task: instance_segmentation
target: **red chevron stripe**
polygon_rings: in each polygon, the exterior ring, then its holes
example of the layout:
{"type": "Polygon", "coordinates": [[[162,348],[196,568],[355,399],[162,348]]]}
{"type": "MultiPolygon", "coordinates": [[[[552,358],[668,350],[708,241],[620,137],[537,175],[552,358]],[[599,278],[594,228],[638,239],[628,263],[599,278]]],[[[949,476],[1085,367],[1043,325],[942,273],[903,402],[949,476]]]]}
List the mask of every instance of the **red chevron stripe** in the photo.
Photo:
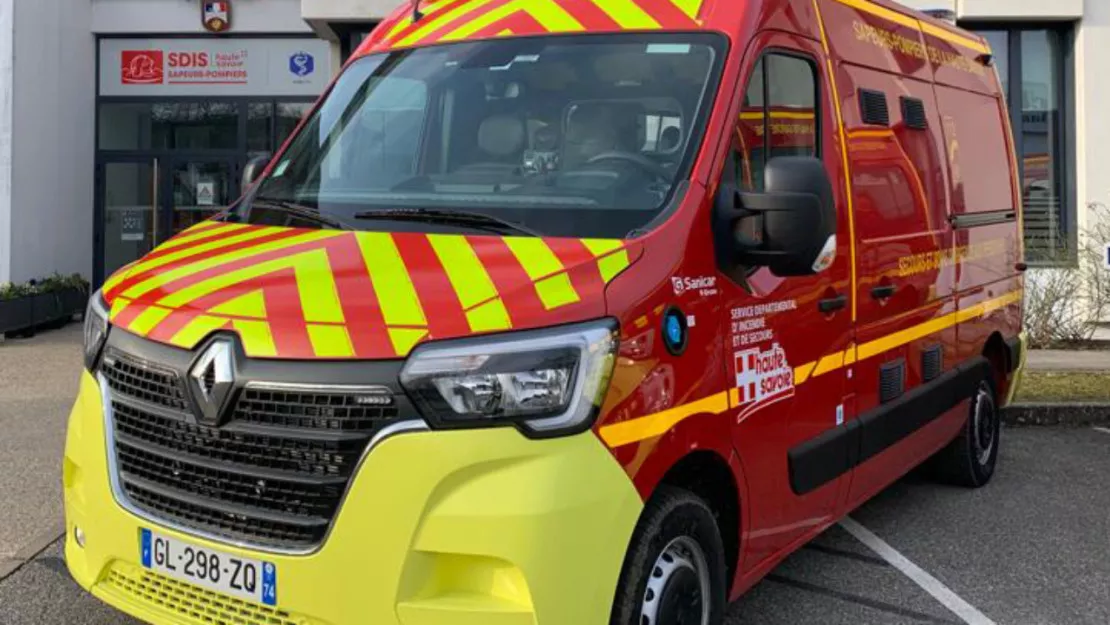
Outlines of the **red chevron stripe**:
{"type": "Polygon", "coordinates": [[[669,0],[631,0],[656,19],[663,28],[695,28],[699,25],[669,0]]]}
{"type": "Polygon", "coordinates": [[[477,39],[493,37],[507,29],[512,30],[514,34],[519,35],[542,33],[547,32],[547,29],[528,13],[522,10],[491,24],[468,36],[467,39],[477,39]]]}
{"type": "Polygon", "coordinates": [[[325,248],[336,240],[344,237],[306,242],[252,256],[229,261],[218,266],[194,273],[156,288],[140,297],[137,301],[145,303],[156,301],[164,296],[201,281],[236,270],[256,265],[266,261],[294,255],[298,253],[318,249],[325,248]]]}
{"type": "Polygon", "coordinates": [[[443,37],[464,25],[471,20],[488,12],[515,0],[495,0],[477,10],[469,12],[457,18],[452,20],[426,35],[416,42],[418,44],[427,44],[440,41],[443,37]]]}
{"type": "Polygon", "coordinates": [[[137,316],[144,311],[147,307],[146,305],[132,303],[118,313],[114,319],[112,319],[112,324],[119,327],[128,328],[137,316]]]}
{"type": "Polygon", "coordinates": [[[202,233],[220,226],[227,225],[227,222],[223,222],[210,220],[198,224],[193,228],[187,232],[178,233],[183,236],[189,236],[202,233]]]}
{"type": "MultiPolygon", "coordinates": [[[[179,245],[167,246],[162,245],[155,248],[149,254],[142,256],[139,262],[162,258],[162,256],[190,250],[199,245],[230,238],[236,234],[243,232],[242,228],[237,228],[228,231],[214,232],[190,232],[188,236],[195,234],[203,234],[200,238],[179,245]]],[[[174,243],[175,238],[165,241],[165,244],[174,243]]],[[[205,231],[212,230],[211,228],[204,228],[205,231]]]]}
{"type": "Polygon", "coordinates": [[[347,263],[348,268],[342,273],[334,268],[345,266],[342,259],[363,258],[356,237],[345,237],[328,249],[329,260],[336,280],[339,298],[350,337],[356,355],[363,357],[379,357],[383,354],[394,354],[393,347],[388,334],[376,291],[364,262],[354,265],[347,263]]]}
{"type": "Polygon", "coordinates": [[[403,10],[395,10],[391,15],[387,17],[375,27],[374,31],[379,31],[383,34],[382,39],[375,47],[382,45],[384,43],[388,43],[386,37],[391,30],[399,23],[412,15],[411,10],[403,10]]]}
{"type": "Polygon", "coordinates": [[[261,278],[240,283],[234,291],[221,291],[197,300],[192,305],[175,311],[159,324],[149,333],[148,338],[162,342],[169,342],[176,334],[197,317],[206,313],[211,308],[249,291],[262,290],[276,353],[283,357],[302,358],[314,358],[315,354],[310,342],[303,316],[293,270],[289,268],[261,278]]]}
{"type": "Polygon", "coordinates": [[[454,288],[426,236],[410,234],[396,234],[394,239],[403,262],[409,269],[411,279],[428,321],[430,338],[441,336],[464,336],[470,334],[469,325],[454,288]],[[446,304],[439,308],[430,308],[427,303],[436,299],[428,296],[433,293],[450,293],[454,295],[450,304],[446,304]]]}
{"type": "Polygon", "coordinates": [[[192,309],[176,310],[158,324],[148,333],[147,338],[160,342],[167,343],[183,328],[200,313],[192,309]]]}
{"type": "Polygon", "coordinates": [[[595,0],[564,0],[559,4],[579,21],[588,31],[601,30],[620,30],[619,24],[600,8],[595,0]]]}
{"type": "MultiPolygon", "coordinates": [[[[304,231],[292,230],[286,230],[249,241],[234,244],[213,249],[171,262],[156,268],[136,273],[128,277],[104,296],[109,300],[131,287],[156,274],[163,273],[188,264],[228,253],[246,249],[261,244],[294,237],[304,233],[304,231]]],[[[144,261],[154,256],[142,259],[144,261]]]]}
{"type": "Polygon", "coordinates": [[[264,295],[277,354],[283,357],[313,359],[315,355],[304,321],[304,314],[296,281],[294,270],[290,268],[270,275],[272,279],[264,289],[264,295]]]}
{"type": "MultiPolygon", "coordinates": [[[[427,26],[428,22],[436,20],[438,16],[445,15],[461,6],[468,4],[472,0],[450,0],[443,8],[428,16],[422,20],[405,28],[394,37],[383,42],[387,45],[395,45],[420,29],[427,26]]],[[[464,21],[474,15],[477,11],[470,11],[451,21],[449,24],[464,21]]],[[[421,41],[428,40],[427,35],[421,41]]]]}
{"type": "Polygon", "coordinates": [[[583,299],[587,299],[593,294],[602,293],[606,286],[597,267],[595,257],[580,240],[568,238],[553,238],[546,240],[549,246],[565,267],[572,268],[569,272],[573,286],[583,299]]]}
{"type": "Polygon", "coordinates": [[[528,325],[530,319],[536,319],[545,314],[545,309],[535,289],[531,287],[531,280],[503,239],[496,237],[467,237],[502,298],[514,326],[521,325],[528,325]]]}

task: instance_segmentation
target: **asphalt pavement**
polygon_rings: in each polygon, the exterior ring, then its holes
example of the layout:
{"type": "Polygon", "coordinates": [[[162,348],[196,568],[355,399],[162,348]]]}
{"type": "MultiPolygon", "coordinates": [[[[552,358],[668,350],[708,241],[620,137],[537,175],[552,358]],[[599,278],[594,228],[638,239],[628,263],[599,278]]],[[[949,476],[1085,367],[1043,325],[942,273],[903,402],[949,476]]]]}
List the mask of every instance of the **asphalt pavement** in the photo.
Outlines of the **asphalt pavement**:
{"type": "MultiPolygon", "coordinates": [[[[788,559],[750,593],[730,608],[727,625],[875,625],[920,623],[944,625],[1101,625],[1110,622],[1110,489],[1104,488],[1110,469],[1110,433],[1087,429],[1005,429],[999,472],[986,489],[970,491],[936,485],[917,475],[907,477],[852,514],[853,519],[986,618],[980,622],[965,620],[887,560],[837,525],[788,559]]],[[[65,570],[60,543],[55,543],[0,583],[0,625],[133,625],[137,622],[113,611],[79,590],[65,570]]]]}
{"type": "Polygon", "coordinates": [[[0,340],[0,504],[0,578],[21,560],[42,547],[44,540],[63,531],[61,460],[64,447],[66,421],[78,388],[81,357],[82,325],[73,323],[61,329],[43,333],[31,339],[0,340]]]}
{"type": "MultiPolygon", "coordinates": [[[[1110,489],[1105,487],[1110,470],[1110,429],[1005,428],[998,472],[989,486],[976,492],[937,485],[915,473],[900,481],[852,514],[849,527],[835,526],[788,559],[728,612],[728,625],[872,625],[925,623],[961,625],[1073,625],[1110,623],[1110,489]],[[861,542],[860,531],[874,539],[861,542]]],[[[0,625],[133,625],[137,623],[81,592],[65,570],[60,541],[60,458],[66,414],[77,386],[73,363],[79,362],[79,325],[31,340],[0,342],[0,491],[4,505],[0,506],[0,625]]]]}

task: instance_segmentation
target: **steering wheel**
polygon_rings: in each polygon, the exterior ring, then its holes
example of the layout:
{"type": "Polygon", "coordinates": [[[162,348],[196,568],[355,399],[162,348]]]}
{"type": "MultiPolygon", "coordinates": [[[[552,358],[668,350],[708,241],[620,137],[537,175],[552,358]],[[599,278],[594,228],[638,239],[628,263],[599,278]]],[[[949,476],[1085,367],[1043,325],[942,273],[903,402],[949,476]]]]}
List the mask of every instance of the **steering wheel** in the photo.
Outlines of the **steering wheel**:
{"type": "Polygon", "coordinates": [[[589,164],[595,164],[604,161],[621,161],[633,164],[650,174],[661,180],[668,181],[672,178],[672,174],[656,162],[640,154],[623,151],[607,151],[590,158],[587,162],[589,164]]]}

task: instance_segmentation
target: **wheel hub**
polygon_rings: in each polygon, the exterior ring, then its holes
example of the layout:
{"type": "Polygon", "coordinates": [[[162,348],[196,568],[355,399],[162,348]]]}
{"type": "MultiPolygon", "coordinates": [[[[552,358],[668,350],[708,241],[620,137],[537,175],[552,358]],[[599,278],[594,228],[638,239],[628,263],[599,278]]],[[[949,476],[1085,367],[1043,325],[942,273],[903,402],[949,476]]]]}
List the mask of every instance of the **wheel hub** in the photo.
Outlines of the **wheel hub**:
{"type": "Polygon", "coordinates": [[[973,421],[973,441],[977,460],[981,466],[985,466],[989,463],[994,448],[997,431],[997,422],[995,413],[993,396],[988,385],[984,381],[979,388],[975,400],[972,417],[973,421]]]}
{"type": "Polygon", "coordinates": [[[707,600],[710,594],[708,564],[703,550],[692,538],[680,537],[675,539],[663,549],[652,568],[642,603],[641,618],[642,625],[708,625],[710,605],[707,600]]]}

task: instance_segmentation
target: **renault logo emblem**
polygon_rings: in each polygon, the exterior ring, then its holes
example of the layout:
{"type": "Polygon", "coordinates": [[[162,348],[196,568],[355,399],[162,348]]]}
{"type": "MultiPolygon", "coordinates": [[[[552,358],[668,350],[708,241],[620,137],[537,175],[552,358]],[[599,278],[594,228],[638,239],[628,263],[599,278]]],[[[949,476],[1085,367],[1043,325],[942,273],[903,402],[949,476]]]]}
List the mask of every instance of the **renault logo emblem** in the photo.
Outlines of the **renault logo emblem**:
{"type": "Polygon", "coordinates": [[[188,374],[188,384],[196,406],[198,419],[204,424],[215,425],[220,424],[222,414],[234,384],[233,347],[230,341],[221,339],[210,344],[193,365],[188,374]]]}

